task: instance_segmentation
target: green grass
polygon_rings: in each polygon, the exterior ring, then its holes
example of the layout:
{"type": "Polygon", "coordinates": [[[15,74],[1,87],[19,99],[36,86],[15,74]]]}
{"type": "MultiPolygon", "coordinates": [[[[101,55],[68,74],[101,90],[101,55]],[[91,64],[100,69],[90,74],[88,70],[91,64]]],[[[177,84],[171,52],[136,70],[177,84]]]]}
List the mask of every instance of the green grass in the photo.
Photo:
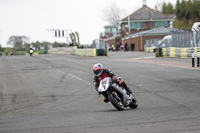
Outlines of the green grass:
{"type": "Polygon", "coordinates": [[[13,53],[18,54],[24,54],[28,51],[16,51],[13,53]]]}
{"type": "MultiPolygon", "coordinates": [[[[14,55],[25,55],[25,53],[29,53],[29,52],[25,50],[23,51],[14,51],[14,55]]],[[[33,52],[38,52],[40,54],[44,54],[45,52],[45,50],[36,50],[33,52]]],[[[0,55],[5,54],[5,51],[0,51],[0,55]]]]}
{"type": "Polygon", "coordinates": [[[5,54],[5,52],[4,51],[0,51],[0,55],[5,54]]]}

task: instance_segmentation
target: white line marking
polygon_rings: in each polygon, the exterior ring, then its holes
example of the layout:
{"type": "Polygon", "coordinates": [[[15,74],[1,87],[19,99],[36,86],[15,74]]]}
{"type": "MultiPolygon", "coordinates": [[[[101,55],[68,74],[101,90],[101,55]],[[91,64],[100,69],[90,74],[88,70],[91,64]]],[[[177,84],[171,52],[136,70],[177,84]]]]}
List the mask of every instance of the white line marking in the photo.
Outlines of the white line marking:
{"type": "Polygon", "coordinates": [[[56,71],[60,73],[64,73],[64,72],[57,69],[55,69],[56,71]]]}
{"type": "Polygon", "coordinates": [[[83,81],[88,84],[91,85],[91,83],[84,80],[79,77],[76,76],[72,74],[68,74],[68,75],[81,81],[83,81]]]}
{"type": "Polygon", "coordinates": [[[144,57],[140,57],[134,58],[139,60],[142,59],[152,59],[156,57],[154,56],[148,56],[146,57],[142,56],[144,57]]]}
{"type": "Polygon", "coordinates": [[[82,79],[74,75],[70,74],[67,74],[70,76],[79,80],[83,80],[82,79]]]}

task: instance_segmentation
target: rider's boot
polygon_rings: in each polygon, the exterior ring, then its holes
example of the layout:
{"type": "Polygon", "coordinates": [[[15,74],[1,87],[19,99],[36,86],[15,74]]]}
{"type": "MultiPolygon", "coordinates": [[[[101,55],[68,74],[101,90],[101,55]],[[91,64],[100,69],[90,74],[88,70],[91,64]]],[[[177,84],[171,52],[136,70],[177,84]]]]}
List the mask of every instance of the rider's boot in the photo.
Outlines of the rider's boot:
{"type": "Polygon", "coordinates": [[[127,90],[129,94],[132,94],[132,90],[127,86],[126,90],[127,90]]]}
{"type": "Polygon", "coordinates": [[[104,98],[104,102],[107,103],[109,102],[109,99],[105,97],[104,98]]]}
{"type": "Polygon", "coordinates": [[[126,90],[129,94],[132,94],[132,90],[128,87],[126,83],[125,84],[124,80],[122,85],[126,90]]]}

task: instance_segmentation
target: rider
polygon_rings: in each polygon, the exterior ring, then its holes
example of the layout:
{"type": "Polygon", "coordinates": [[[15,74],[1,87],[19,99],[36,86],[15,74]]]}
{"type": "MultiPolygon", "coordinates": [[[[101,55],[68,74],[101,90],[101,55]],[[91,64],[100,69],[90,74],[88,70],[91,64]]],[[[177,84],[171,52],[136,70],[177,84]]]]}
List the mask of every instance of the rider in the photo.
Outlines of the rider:
{"type": "MultiPolygon", "coordinates": [[[[132,91],[131,90],[123,80],[121,77],[116,78],[114,72],[113,74],[110,70],[106,69],[103,69],[103,65],[100,63],[96,63],[93,67],[93,71],[95,75],[94,78],[94,83],[96,91],[98,91],[98,88],[101,80],[107,77],[111,77],[111,80],[116,83],[120,86],[121,86],[126,89],[126,91],[130,94],[132,94],[132,91]]],[[[104,102],[109,102],[108,98],[104,97],[104,102]]]]}

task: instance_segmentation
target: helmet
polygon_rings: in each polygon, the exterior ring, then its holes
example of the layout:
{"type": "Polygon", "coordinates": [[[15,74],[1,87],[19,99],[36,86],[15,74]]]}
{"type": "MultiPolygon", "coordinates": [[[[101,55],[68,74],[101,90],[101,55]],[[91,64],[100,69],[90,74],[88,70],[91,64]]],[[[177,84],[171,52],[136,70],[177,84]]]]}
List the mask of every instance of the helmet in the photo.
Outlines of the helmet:
{"type": "Polygon", "coordinates": [[[94,74],[98,77],[102,74],[103,70],[103,65],[100,63],[98,63],[93,66],[93,70],[94,74]]]}

